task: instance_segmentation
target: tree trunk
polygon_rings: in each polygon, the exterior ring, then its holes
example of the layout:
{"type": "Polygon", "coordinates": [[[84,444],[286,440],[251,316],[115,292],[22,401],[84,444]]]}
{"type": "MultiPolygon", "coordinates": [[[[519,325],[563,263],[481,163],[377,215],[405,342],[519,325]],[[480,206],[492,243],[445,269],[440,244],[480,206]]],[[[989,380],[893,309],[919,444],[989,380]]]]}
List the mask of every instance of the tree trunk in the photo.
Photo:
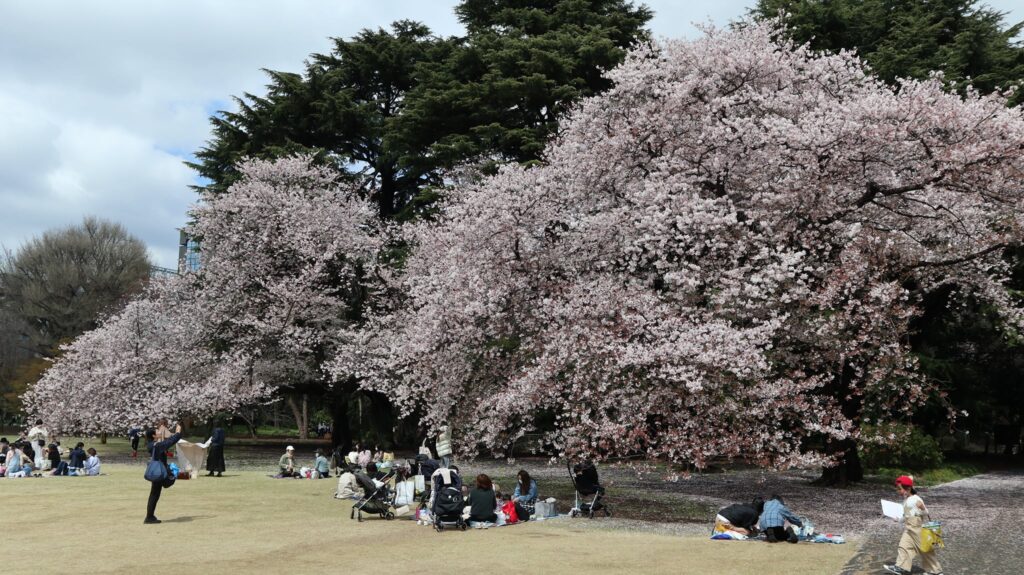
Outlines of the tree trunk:
{"type": "Polygon", "coordinates": [[[280,428],[280,402],[275,402],[272,407],[273,409],[272,413],[273,421],[273,426],[276,428],[280,428]]]}
{"type": "Polygon", "coordinates": [[[353,440],[348,421],[349,394],[345,393],[335,393],[328,396],[329,404],[329,410],[332,421],[332,449],[339,449],[344,453],[351,451],[353,447],[353,440]]]}
{"type": "Polygon", "coordinates": [[[309,423],[308,408],[308,394],[304,393],[302,396],[302,426],[300,430],[300,439],[307,439],[310,427],[309,423]]]}
{"type": "Polygon", "coordinates": [[[306,439],[308,438],[306,421],[305,420],[303,411],[299,407],[292,396],[288,396],[287,400],[288,404],[292,411],[299,433],[299,439],[306,439]]]}
{"type": "Polygon", "coordinates": [[[833,467],[824,467],[821,475],[815,482],[816,485],[827,486],[846,486],[851,483],[863,480],[863,470],[859,456],[856,442],[850,439],[840,441],[830,442],[826,449],[826,453],[844,453],[839,464],[833,467]]]}
{"type": "Polygon", "coordinates": [[[239,411],[237,415],[242,418],[245,423],[248,430],[251,438],[254,439],[258,438],[257,428],[255,424],[255,417],[251,418],[242,411],[239,411]]]}
{"type": "Polygon", "coordinates": [[[103,444],[107,444],[107,434],[108,433],[104,432],[100,434],[100,443],[103,444]]]}

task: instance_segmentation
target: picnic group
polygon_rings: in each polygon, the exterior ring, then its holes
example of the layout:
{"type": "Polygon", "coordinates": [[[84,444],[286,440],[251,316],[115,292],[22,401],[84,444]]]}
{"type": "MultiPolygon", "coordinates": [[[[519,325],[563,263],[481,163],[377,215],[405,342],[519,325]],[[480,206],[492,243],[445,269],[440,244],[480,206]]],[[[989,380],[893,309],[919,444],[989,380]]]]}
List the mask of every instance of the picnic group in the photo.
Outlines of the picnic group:
{"type": "Polygon", "coordinates": [[[37,421],[33,427],[20,435],[12,442],[6,437],[0,437],[0,477],[11,478],[37,477],[42,475],[71,476],[98,476],[101,471],[101,460],[95,448],[85,449],[85,443],[79,442],[69,451],[65,451],[58,438],[50,436],[42,421],[37,421]]]}
{"type": "MultiPolygon", "coordinates": [[[[442,426],[436,440],[436,458],[425,442],[413,460],[397,461],[393,452],[360,448],[344,453],[336,449],[329,460],[323,449],[317,449],[310,466],[297,465],[294,446],[288,445],[279,459],[275,478],[327,479],[337,472],[338,480],[334,498],[352,500],[351,518],[361,521],[365,515],[391,520],[405,515],[437,530],[498,527],[560,516],[555,498],[539,499],[537,480],[525,469],[519,469],[511,491],[505,491],[484,472],[464,482],[459,466],[454,463],[450,429],[442,426]]],[[[152,428],[129,430],[133,458],[138,456],[139,440],[145,437],[149,463],[144,477],[152,483],[144,524],[161,523],[154,513],[162,490],[171,487],[178,478],[191,476],[199,470],[186,457],[187,469],[168,461],[168,455],[179,449],[179,462],[186,448],[198,449],[202,456],[191,458],[197,463],[204,461],[208,476],[222,477],[225,466],[224,455],[225,433],[217,427],[205,443],[193,444],[183,440],[181,424],[171,430],[166,419],[160,419],[152,428]]],[[[792,512],[779,493],[764,499],[756,496],[751,502],[730,504],[717,512],[711,532],[712,540],[761,540],[769,543],[811,541],[822,543],[845,543],[841,535],[815,533],[813,522],[792,512]]],[[[65,457],[59,439],[50,436],[41,420],[12,442],[0,437],[0,477],[15,478],[46,476],[99,476],[102,464],[96,450],[79,442],[65,457]]],[[[904,523],[894,564],[884,564],[884,570],[897,575],[910,574],[916,557],[927,575],[942,575],[935,549],[942,547],[940,524],[930,520],[928,509],[916,489],[912,475],[898,476],[893,484],[903,500],[902,513],[892,516],[904,523]]],[[[583,460],[566,468],[575,493],[569,516],[611,516],[595,463],[583,460]]]]}

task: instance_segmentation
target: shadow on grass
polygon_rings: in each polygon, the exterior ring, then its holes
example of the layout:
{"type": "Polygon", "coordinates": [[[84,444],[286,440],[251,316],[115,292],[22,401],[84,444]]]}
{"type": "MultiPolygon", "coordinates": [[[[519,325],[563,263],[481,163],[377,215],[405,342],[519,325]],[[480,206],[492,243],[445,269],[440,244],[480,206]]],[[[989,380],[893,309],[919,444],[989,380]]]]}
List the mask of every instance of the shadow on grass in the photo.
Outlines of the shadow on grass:
{"type": "Polygon", "coordinates": [[[161,521],[164,523],[188,523],[197,520],[211,519],[214,516],[210,515],[202,515],[198,516],[186,516],[178,517],[171,519],[165,519],[161,521]]]}

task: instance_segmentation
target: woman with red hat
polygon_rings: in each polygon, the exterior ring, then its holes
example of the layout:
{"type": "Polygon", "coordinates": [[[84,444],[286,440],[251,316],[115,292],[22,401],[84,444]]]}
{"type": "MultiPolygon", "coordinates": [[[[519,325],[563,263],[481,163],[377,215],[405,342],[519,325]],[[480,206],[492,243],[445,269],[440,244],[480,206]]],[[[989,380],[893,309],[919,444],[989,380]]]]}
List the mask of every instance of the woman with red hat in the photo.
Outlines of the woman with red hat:
{"type": "Polygon", "coordinates": [[[911,573],[914,556],[920,555],[922,567],[928,575],[942,575],[941,566],[935,556],[934,548],[926,552],[921,551],[920,545],[922,525],[928,520],[928,511],[921,497],[917,495],[912,476],[903,475],[896,478],[895,483],[898,492],[905,498],[903,519],[905,528],[898,545],[896,564],[885,564],[884,568],[891,573],[902,575],[911,573]]]}

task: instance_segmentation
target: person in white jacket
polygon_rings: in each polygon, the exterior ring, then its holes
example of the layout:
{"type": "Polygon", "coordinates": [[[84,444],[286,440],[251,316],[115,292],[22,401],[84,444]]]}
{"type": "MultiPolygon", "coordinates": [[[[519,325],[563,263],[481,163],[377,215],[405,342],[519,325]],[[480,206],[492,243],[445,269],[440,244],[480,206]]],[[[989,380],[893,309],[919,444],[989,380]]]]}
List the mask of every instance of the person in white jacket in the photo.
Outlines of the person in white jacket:
{"type": "Polygon", "coordinates": [[[451,447],[452,435],[449,426],[440,426],[436,444],[437,456],[442,460],[442,467],[449,468],[453,460],[452,455],[452,445],[451,447]]]}

